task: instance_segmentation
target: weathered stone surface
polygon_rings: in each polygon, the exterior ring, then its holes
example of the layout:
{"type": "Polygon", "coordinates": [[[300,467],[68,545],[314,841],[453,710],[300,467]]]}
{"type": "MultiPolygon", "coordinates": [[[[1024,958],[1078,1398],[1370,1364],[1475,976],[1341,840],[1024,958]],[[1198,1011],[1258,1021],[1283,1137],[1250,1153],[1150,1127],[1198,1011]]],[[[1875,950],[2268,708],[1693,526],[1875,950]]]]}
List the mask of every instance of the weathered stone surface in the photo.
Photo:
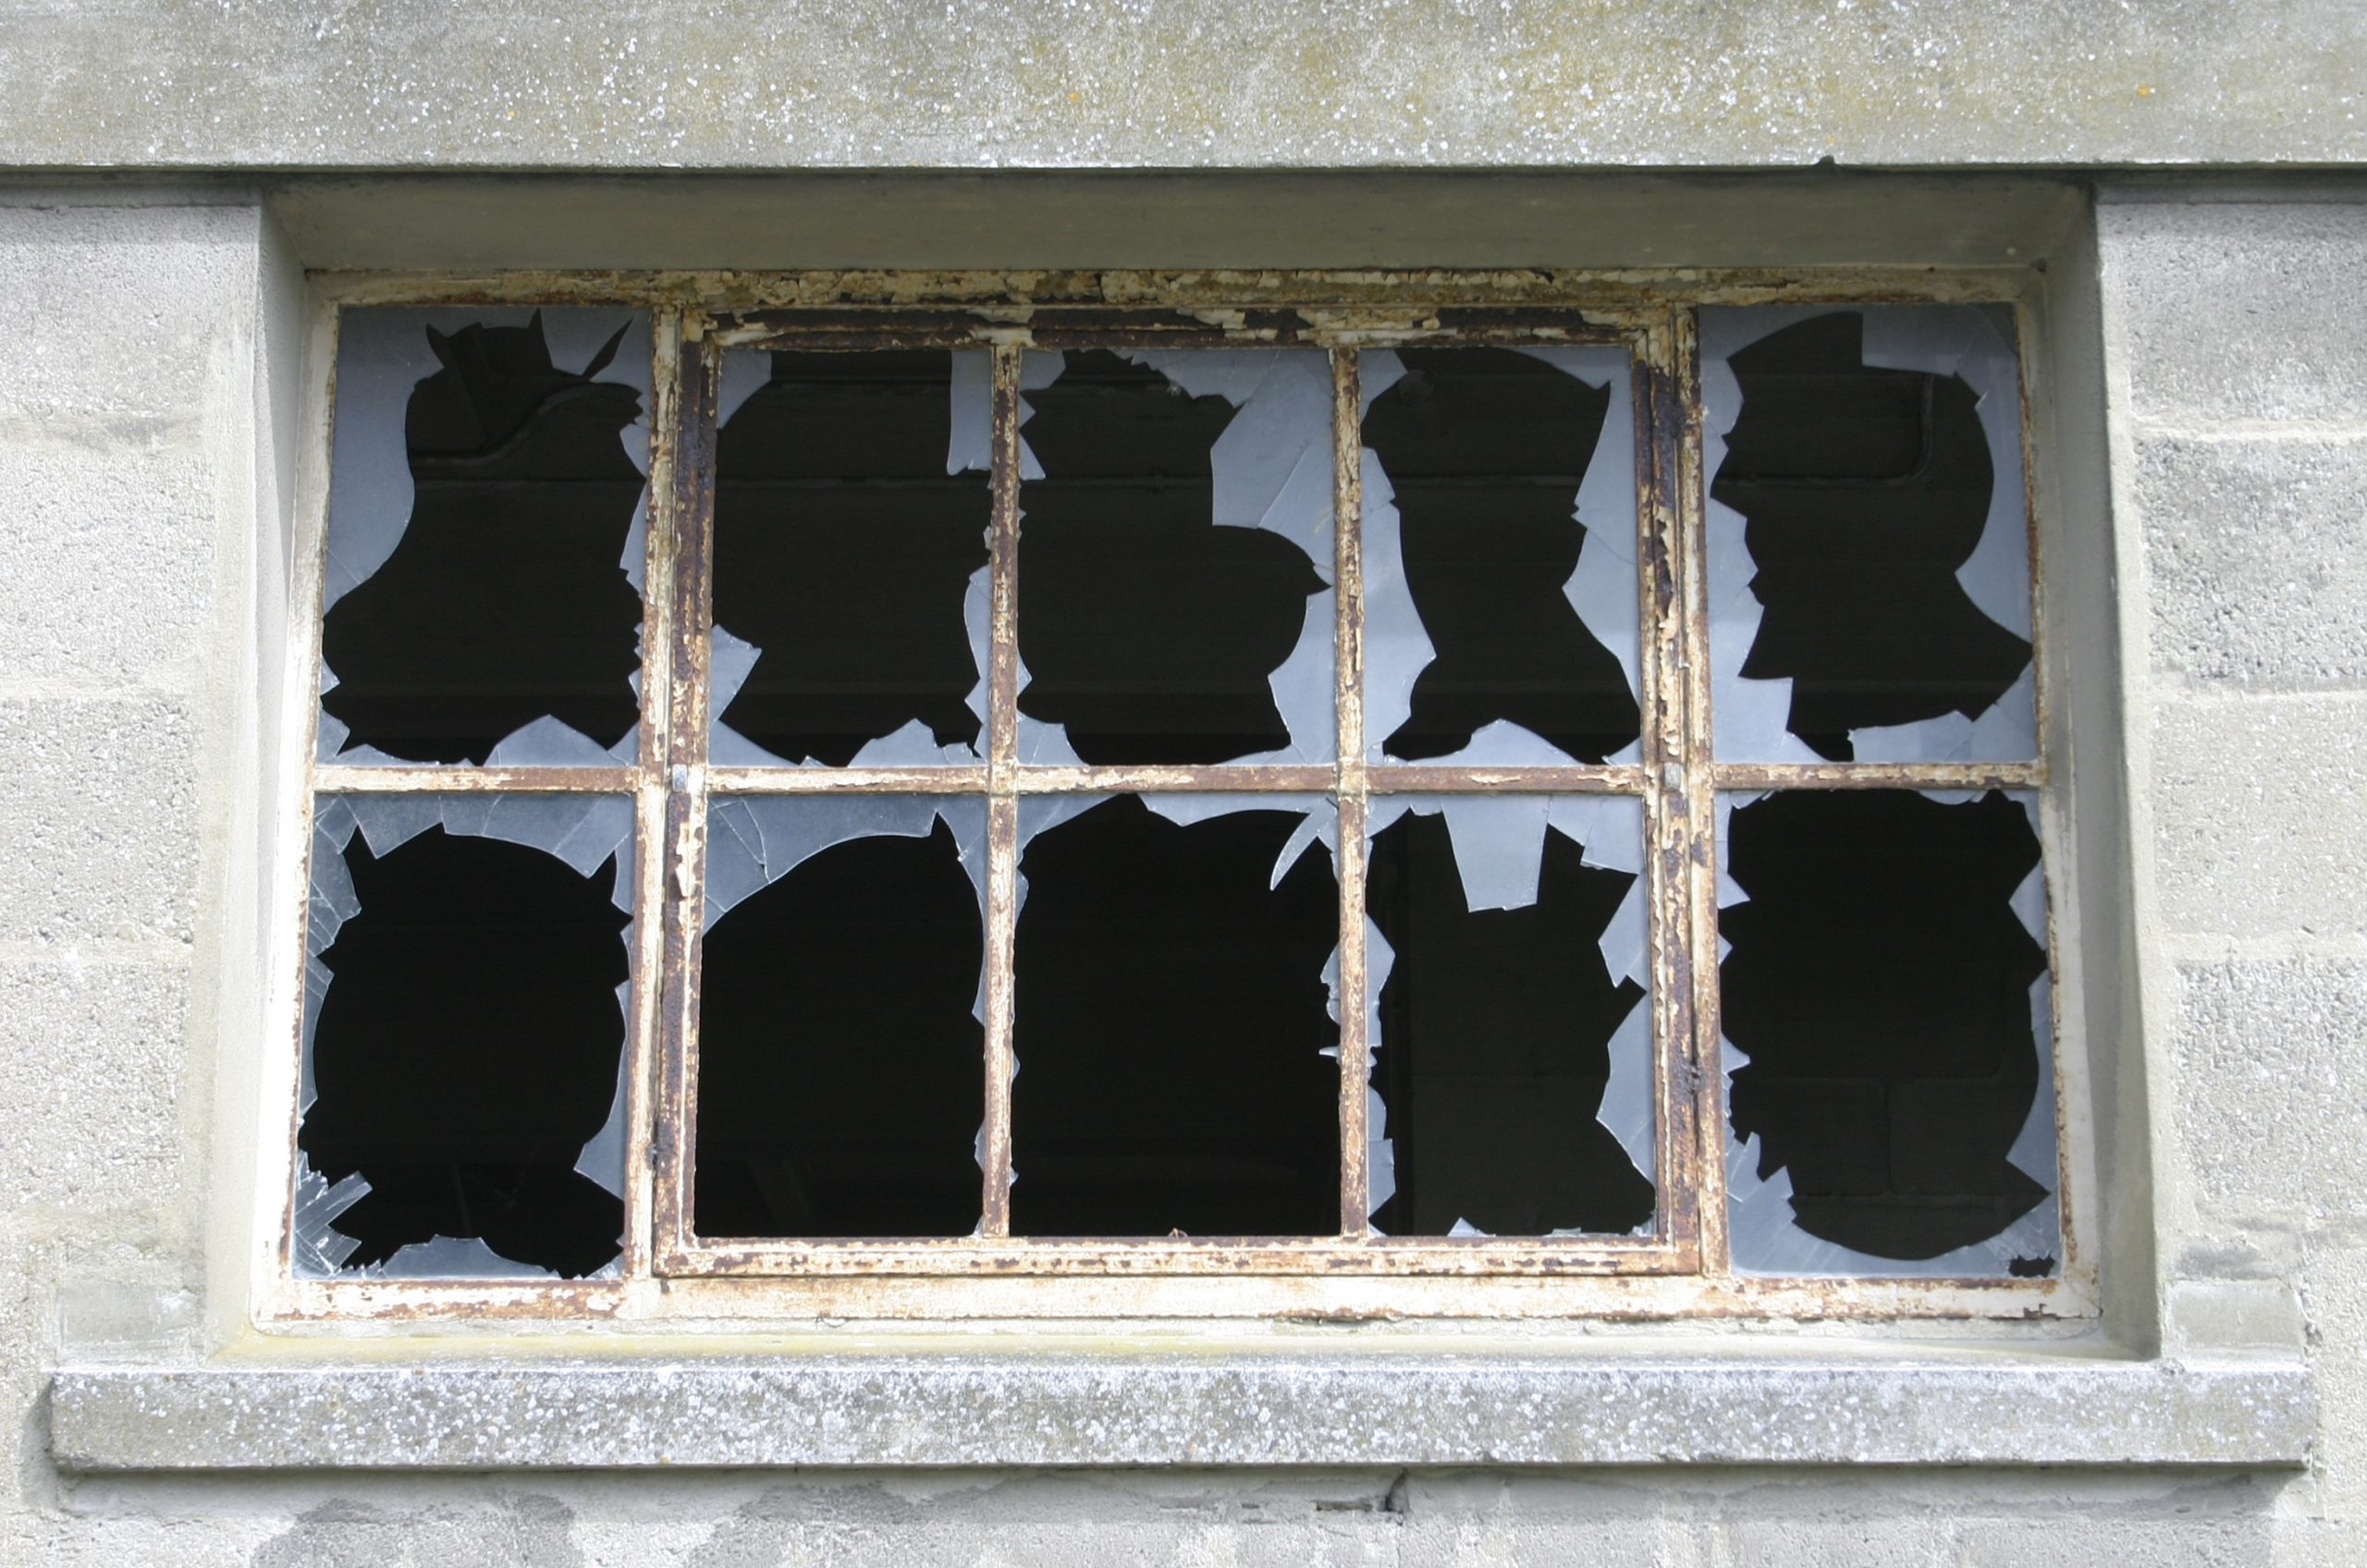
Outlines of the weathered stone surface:
{"type": "Polygon", "coordinates": [[[643,1366],[63,1371],[51,1383],[53,1457],[66,1469],[667,1467],[862,1464],[889,1466],[1116,1464],[1359,1465],[1728,1464],[2297,1464],[2314,1422],[2313,1394],[2297,1367],[2268,1363],[1888,1362],[1860,1365],[1515,1361],[1406,1356],[1180,1363],[1133,1358],[1018,1358],[971,1354],[945,1361],[847,1359],[643,1366]]]}
{"type": "Polygon", "coordinates": [[[2189,936],[2330,935],[2367,931],[2367,902],[2359,896],[2367,880],[2367,695],[2165,698],[2157,703],[2152,735],[2155,871],[2162,916],[2172,932],[2189,936]]]}
{"type": "Polygon", "coordinates": [[[2367,206],[2357,202],[2224,202],[2108,204],[2098,210],[2099,236],[2111,312],[2122,336],[2131,415],[2138,421],[2209,431],[2231,420],[2367,421],[2367,314],[2357,307],[2358,280],[2367,264],[2367,206]]]}
{"type": "Polygon", "coordinates": [[[0,963],[0,1038],[10,1042],[0,1057],[0,1189],[9,1193],[18,1224],[37,1210],[50,1225],[70,1214],[89,1218],[128,1210],[155,1213],[178,1204],[183,1157],[179,1090],[187,1068],[185,1038],[187,971],[177,964],[90,959],[70,952],[55,960],[0,963]]]}
{"type": "Polygon", "coordinates": [[[1927,0],[1857,7],[1796,0],[1746,6],[1398,4],[1349,0],[1310,8],[1228,0],[1148,9],[1058,0],[919,8],[875,0],[816,8],[644,0],[567,17],[511,2],[454,11],[411,2],[352,14],[137,0],[20,12],[0,31],[0,161],[37,165],[654,167],[851,166],[1510,166],[1579,164],[1734,165],[2012,164],[2331,163],[2367,152],[2358,104],[2367,50],[2347,0],[2275,0],[2231,27],[2223,6],[2196,0],[2129,7],[2097,0],[1973,6],[1927,0]]]}
{"type": "Polygon", "coordinates": [[[2173,1045],[2179,1139],[2191,1200],[2204,1217],[2367,1215],[2367,1085],[2357,1071],[2359,1042],[2367,1032],[2367,962],[2352,959],[2245,959],[2180,964],[2177,1034],[2173,1045]]]}
{"type": "Polygon", "coordinates": [[[2152,657],[2155,669],[2199,684],[2258,688],[2354,688],[2367,683],[2367,418],[2357,434],[2346,437],[2239,440],[2161,437],[2140,442],[2136,486],[2152,612],[2152,657]]]}
{"type": "Polygon", "coordinates": [[[11,848],[0,861],[0,940],[74,941],[109,938],[188,941],[195,915],[197,837],[194,735],[185,704],[175,698],[0,700],[0,755],[9,759],[8,785],[0,791],[0,840],[11,848]]]}

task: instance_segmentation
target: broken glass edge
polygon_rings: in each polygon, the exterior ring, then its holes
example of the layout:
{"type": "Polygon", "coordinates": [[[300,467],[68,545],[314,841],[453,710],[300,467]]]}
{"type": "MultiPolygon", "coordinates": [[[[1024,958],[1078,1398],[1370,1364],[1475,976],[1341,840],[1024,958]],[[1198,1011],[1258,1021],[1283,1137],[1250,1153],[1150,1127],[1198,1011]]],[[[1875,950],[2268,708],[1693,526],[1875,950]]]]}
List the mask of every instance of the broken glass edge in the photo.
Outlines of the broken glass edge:
{"type": "MultiPolygon", "coordinates": [[[[1788,1167],[1763,1180],[1757,1175],[1760,1152],[1758,1134],[1737,1141],[1726,1118],[1726,1172],[1730,1262],[1736,1273],[1755,1277],[2008,1278],[2015,1259],[2063,1256],[2059,1160],[2060,1130],[2055,1120],[2055,1034],[2053,1016],[2052,950],[2047,935],[2043,847],[2038,864],[2010,898],[2017,916],[2049,955],[2049,965],[2030,986],[2030,1002],[2039,1071],[2031,1109],[2007,1153],[2007,1161],[2047,1190],[2045,1198],[1995,1236],[1925,1260],[1901,1260],[1866,1254],[1809,1235],[1793,1222],[1788,1167]],[[2030,908],[2034,883],[2037,907],[2030,908]]],[[[1715,802],[1720,910],[1748,901],[1748,895],[1727,874],[1731,814],[1775,791],[1722,793],[1715,802]]],[[[1720,1033],[1721,1072],[1726,1081],[1752,1059],[1720,1033]]],[[[1916,792],[1949,803],[1963,803],[1987,791],[1927,790],[1916,792]]],[[[2032,791],[2003,791],[2022,805],[2036,833],[2040,802],[2032,791]]],[[[1719,963],[1732,949],[1721,935],[1719,963]]]]}
{"type": "MultiPolygon", "coordinates": [[[[1741,413],[1741,388],[1727,361],[1733,354],[1785,327],[1825,315],[1856,313],[1863,320],[1861,364],[1963,377],[1972,389],[1993,467],[1990,508],[1973,552],[1955,576],[1975,608],[2027,643],[2033,636],[2017,353],[1982,305],[1834,304],[1703,307],[1699,313],[1711,657],[1713,755],[1727,760],[1784,763],[1825,760],[1788,730],[1791,678],[1760,679],[1741,675],[1764,612],[1748,585],[1757,570],[1745,543],[1747,519],[1706,495],[1726,454],[1725,437],[1741,413]]],[[[2016,761],[2036,755],[2035,656],[2011,688],[1976,719],[1954,712],[1903,725],[1860,728],[1850,732],[1855,760],[1867,762],[2016,761]]]]}
{"type": "MultiPolygon", "coordinates": [[[[1288,740],[1278,749],[1230,758],[1216,766],[1331,762],[1336,752],[1333,401],[1329,354],[1320,349],[1115,349],[1120,358],[1151,370],[1189,397],[1221,396],[1237,410],[1210,449],[1212,526],[1251,528],[1274,533],[1298,547],[1326,588],[1306,601],[1301,634],[1267,680],[1288,740]]],[[[1020,761],[1040,766],[1082,766],[1061,726],[1021,713],[1018,717],[1020,761]]],[[[1064,358],[1048,375],[1022,379],[1023,389],[1052,385],[1065,367],[1064,358]]],[[[1043,478],[1040,467],[1023,467],[1023,478],[1043,478]]],[[[1018,687],[1024,691],[1028,677],[1022,661],[1018,687]]]]}
{"type": "MultiPolygon", "coordinates": [[[[1582,865],[1629,873],[1634,880],[1597,941],[1612,982],[1632,978],[1644,991],[1608,1043],[1609,1075],[1596,1118],[1658,1194],[1655,1106],[1643,809],[1640,798],[1620,795],[1404,795],[1370,797],[1366,829],[1367,842],[1407,815],[1444,815],[1468,911],[1523,908],[1536,903],[1541,875],[1546,829],[1557,831],[1580,847],[1582,865]],[[1524,860],[1519,849],[1491,854],[1482,880],[1476,882],[1465,860],[1465,845],[1480,846],[1504,827],[1534,830],[1534,859],[1524,860]]],[[[1395,1192],[1393,1142],[1382,1135],[1387,1107],[1370,1078],[1372,1059],[1382,1041],[1379,998],[1394,963],[1394,950],[1367,915],[1367,1219],[1395,1192]],[[1385,1168],[1390,1172],[1385,1191],[1368,1173],[1385,1168]]],[[[1449,1234],[1487,1235],[1462,1221],[1449,1234]]],[[[1632,1234],[1649,1232],[1650,1219],[1632,1234]]]]}
{"type": "MultiPolygon", "coordinates": [[[[631,913],[634,889],[635,821],[632,800],[622,795],[337,794],[316,800],[307,932],[307,987],[300,1049],[300,1120],[317,1097],[314,1055],[319,1008],[334,977],[319,961],[345,921],[362,911],[343,856],[357,830],[378,858],[431,827],[540,849],[588,878],[613,856],[618,861],[611,902],[631,913]],[[526,802],[536,810],[500,812],[503,802],[526,802]]],[[[291,1258],[300,1278],[559,1278],[555,1271],[501,1257],[477,1238],[441,1238],[399,1248],[389,1259],[356,1271],[337,1267],[360,1243],[328,1229],[332,1220],[370,1191],[367,1180],[355,1171],[330,1187],[298,1151],[291,1258]]],[[[630,993],[639,975],[636,918],[620,934],[630,974],[618,993],[627,1025],[607,1121],[581,1152],[573,1169],[621,1200],[625,1177],[622,1136],[632,1061],[630,993]],[[595,1148],[605,1162],[613,1143],[614,1160],[609,1170],[588,1169],[595,1148]]],[[[620,1257],[586,1278],[616,1278],[620,1257]]]]}
{"type": "MultiPolygon", "coordinates": [[[[1516,349],[1593,387],[1613,386],[1612,403],[1572,506],[1586,539],[1563,593],[1588,633],[1619,661],[1633,695],[1640,697],[1641,608],[1636,560],[1637,532],[1633,420],[1616,417],[1622,409],[1632,410],[1633,363],[1624,349],[1561,347],[1516,349]],[[1599,533],[1586,520],[1590,515],[1618,518],[1624,508],[1625,533],[1608,526],[1599,533]]],[[[1384,742],[1410,716],[1414,686],[1438,653],[1415,606],[1403,564],[1402,525],[1392,484],[1376,452],[1360,445],[1364,582],[1365,715],[1367,763],[1387,764],[1384,742]]],[[[1422,759],[1424,766],[1558,766],[1576,759],[1509,719],[1482,726],[1466,746],[1446,756],[1422,759]]],[[[1406,373],[1400,358],[1380,349],[1359,356],[1360,416],[1406,373]]],[[[1604,758],[1608,766],[1633,764],[1642,757],[1638,739],[1604,758]]]]}
{"type": "MultiPolygon", "coordinates": [[[[621,434],[628,453],[647,480],[655,344],[646,311],[588,307],[433,308],[349,306],[339,310],[321,615],[386,564],[410,525],[415,493],[410,472],[406,430],[409,398],[420,382],[443,368],[424,338],[427,329],[448,333],[472,325],[522,327],[539,313],[554,364],[588,364],[624,320],[627,344],[641,343],[639,353],[622,345],[598,379],[632,386],[640,396],[641,413],[621,434]]],[[[338,751],[350,728],[321,709],[316,714],[315,761],[358,766],[416,766],[370,746],[338,751]]],[[[644,482],[620,564],[637,594],[645,594],[648,488],[644,482]]],[[[532,743],[520,741],[540,720],[505,737],[503,766],[569,766],[571,756],[537,754],[532,743]]],[[[317,697],[337,687],[337,679],[324,658],[317,660],[317,697]]],[[[619,745],[626,758],[638,753],[639,720],[619,745]]],[[[607,761],[615,760],[578,731],[559,726],[607,761]]]]}

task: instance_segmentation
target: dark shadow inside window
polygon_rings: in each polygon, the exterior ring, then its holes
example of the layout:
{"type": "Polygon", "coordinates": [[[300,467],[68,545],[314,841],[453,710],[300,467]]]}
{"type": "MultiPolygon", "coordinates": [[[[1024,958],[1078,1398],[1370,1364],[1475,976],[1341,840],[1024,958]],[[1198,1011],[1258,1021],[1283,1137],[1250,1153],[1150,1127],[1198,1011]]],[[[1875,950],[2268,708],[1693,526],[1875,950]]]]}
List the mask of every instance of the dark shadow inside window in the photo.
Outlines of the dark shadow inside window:
{"type": "Polygon", "coordinates": [[[2007,1160],[2032,1107],[2041,1075],[2030,989],[2048,962],[2009,901],[2039,861],[2040,847],[2022,805],[2000,791],[1952,805],[1908,790],[1778,792],[1732,813],[1728,869],[1748,900],[1722,913],[1721,932],[1733,946],[1721,970],[1724,1033],[1749,1062],[1730,1075],[1730,1120],[1736,1138],[1760,1137],[1760,1176],[1789,1170],[1797,1221],[1809,1234],[1880,1257],[1922,1260],[1996,1235],[2044,1199],[2048,1189],[2007,1160]]]}
{"type": "Polygon", "coordinates": [[[620,564],[644,484],[620,434],[640,416],[640,397],[631,386],[597,380],[624,337],[621,330],[581,374],[553,366],[538,313],[527,327],[469,325],[448,336],[425,329],[443,369],[419,383],[408,404],[405,435],[415,498],[407,528],[383,565],[328,608],[323,625],[322,659],[337,682],[322,695],[323,711],[350,728],[341,749],[372,747],[419,763],[483,763],[501,739],[545,715],[558,718],[608,749],[634,728],[642,603],[620,564]]]}
{"type": "Polygon", "coordinates": [[[480,1237],[497,1255],[573,1277],[595,1272],[620,1253],[622,1200],[573,1169],[583,1148],[606,1125],[614,1104],[625,1025],[616,989],[627,978],[626,914],[613,904],[615,861],[586,878],[552,855],[514,842],[450,834],[437,826],[377,858],[358,832],[344,854],[359,906],[319,958],[334,976],[323,998],[312,1047],[316,1098],[304,1116],[298,1141],[312,1168],[331,1183],[358,1170],[372,1189],[330,1223],[361,1243],[342,1265],[355,1269],[435,1237],[480,1237]]]}
{"type": "Polygon", "coordinates": [[[718,918],[702,943],[694,1228],[708,1236],[950,1236],[969,1234],[979,1222],[982,1180],[974,1145],[984,1113],[983,1030],[975,1013],[983,949],[978,900],[951,830],[940,820],[926,838],[866,837],[823,849],[718,918]]]}
{"type": "Polygon", "coordinates": [[[1962,378],[1864,365],[1861,314],[1846,312],[1819,316],[1772,333],[1729,358],[1744,399],[1711,493],[1743,516],[1762,619],[1741,672],[1750,679],[1792,680],[1789,729],[1825,758],[1851,760],[1850,729],[1912,723],[1954,712],[1976,718],[2011,688],[2030,662],[2030,643],[1987,617],[1966,594],[1956,574],[1978,546],[1989,514],[1994,472],[1974,392],[1962,378]]]}
{"type": "Polygon", "coordinates": [[[1024,395],[1031,412],[1023,435],[1047,474],[1022,486],[1018,643],[1029,677],[1017,700],[1022,714],[1064,727],[1071,747],[1088,765],[1211,764],[1282,748],[1291,739],[1268,681],[1299,642],[1311,597],[1326,587],[1305,551],[1273,532],[1214,524],[1211,449],[1237,411],[1220,395],[1188,396],[1155,371],[1105,351],[1071,351],[1057,382],[1024,395]]]}
{"type": "Polygon", "coordinates": [[[1334,1235],[1339,1224],[1339,1076],[1323,971],[1338,941],[1337,888],[1323,847],[1313,844],[1271,885],[1278,855],[1304,820],[1301,812],[1247,809],[1182,827],[1152,813],[1138,798],[1116,797],[1031,839],[1021,865],[1028,887],[1016,931],[1012,1230],[1024,1235],[1334,1235]]]}
{"type": "Polygon", "coordinates": [[[1444,815],[1406,814],[1372,839],[1367,905],[1395,957],[1381,990],[1372,1082],[1386,1106],[1386,1132],[1393,1145],[1396,1191],[1373,1218],[1387,1234],[1443,1235],[1462,1219],[1492,1235],[1540,1235],[1556,1229],[1625,1233],[1651,1219],[1655,1189],[1597,1118],[1610,1073],[1609,1040],[1645,995],[1633,979],[1611,980],[1598,943],[1635,879],[1633,874],[1583,865],[1580,846],[1557,831],[1546,831],[1537,901],[1521,909],[1469,911],[1444,815]]]}
{"type": "Polygon", "coordinates": [[[987,564],[991,507],[989,475],[981,472],[946,472],[951,420],[950,351],[774,352],[771,379],[739,408],[717,435],[713,607],[715,624],[763,651],[719,721],[779,757],[844,766],[865,743],[919,720],[940,746],[978,745],[981,721],[966,702],[980,678],[963,611],[971,576],[987,564]]]}
{"type": "Polygon", "coordinates": [[[1410,716],[1382,744],[1388,756],[1413,760],[1458,753],[1487,724],[1504,719],[1528,729],[1581,762],[1600,763],[1639,737],[1638,708],[1619,659],[1588,631],[1564,591],[1586,548],[1595,548],[1575,513],[1576,498],[1610,410],[1610,395],[1540,361],[1505,349],[1399,349],[1406,374],[1374,400],[1362,423],[1362,440],[1378,456],[1394,494],[1405,581],[1435,656],[1415,678],[1410,716]]]}

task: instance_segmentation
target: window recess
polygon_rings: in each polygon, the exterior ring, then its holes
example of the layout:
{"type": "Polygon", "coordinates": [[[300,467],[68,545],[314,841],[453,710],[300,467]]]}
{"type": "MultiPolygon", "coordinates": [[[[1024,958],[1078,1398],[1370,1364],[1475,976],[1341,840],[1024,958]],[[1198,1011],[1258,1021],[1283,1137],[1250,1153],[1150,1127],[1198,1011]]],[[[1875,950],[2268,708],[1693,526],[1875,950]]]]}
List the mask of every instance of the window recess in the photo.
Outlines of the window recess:
{"type": "Polygon", "coordinates": [[[386,1290],[499,1305],[623,1301],[634,1280],[889,1282],[958,1292],[966,1280],[1441,1280],[1432,1311],[1600,1311],[1588,1280],[1650,1281],[1652,1311],[1748,1311],[1774,1299],[1900,1310],[2085,1311],[2066,1195],[2020,367],[2012,306],[1938,299],[1758,303],[1748,288],[1497,306],[1337,296],[1372,285],[1307,277],[1291,303],[1040,299],[737,309],[668,295],[546,307],[346,306],[339,338],[311,781],[310,908],[286,1260],[311,1310],[374,1310],[386,1290]]]}

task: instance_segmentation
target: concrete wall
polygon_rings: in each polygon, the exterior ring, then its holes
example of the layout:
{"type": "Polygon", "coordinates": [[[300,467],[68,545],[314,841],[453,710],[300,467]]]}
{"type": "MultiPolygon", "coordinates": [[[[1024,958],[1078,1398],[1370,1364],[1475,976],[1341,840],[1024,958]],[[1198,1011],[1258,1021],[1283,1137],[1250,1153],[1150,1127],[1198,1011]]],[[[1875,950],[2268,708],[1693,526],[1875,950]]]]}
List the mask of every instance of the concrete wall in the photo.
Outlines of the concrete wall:
{"type": "Polygon", "coordinates": [[[0,347],[0,744],[15,761],[0,788],[0,1010],[9,1040],[0,1080],[0,1390],[13,1449],[0,1489],[0,1560],[31,1562],[978,1562],[2346,1563],[2367,1554],[2367,1128],[2357,1067],[2367,1000],[2367,902],[2355,894],[2367,825],[2367,208],[2357,187],[2283,188],[2116,187],[2047,256],[2069,275],[2055,316],[2091,360],[2095,396],[2058,422],[2064,488],[2118,595],[2099,608],[2103,714],[2128,713],[2127,759],[2096,807],[2134,827],[2127,950],[2089,956],[2129,1014],[2099,1097],[2116,1224],[2115,1339],[2129,1354],[2304,1354],[2322,1389],[2322,1431],[2303,1470],[1625,1467],[1590,1471],[892,1472],[659,1474],[65,1476],[49,1464],[44,1387],[58,1366],[190,1365],[231,1336],[243,1312],[254,1084],[241,1075],[268,951],[260,825],[270,818],[291,489],[301,425],[299,260],[274,214],[323,210],[232,187],[26,186],[0,198],[0,297],[15,308],[0,347]]]}

